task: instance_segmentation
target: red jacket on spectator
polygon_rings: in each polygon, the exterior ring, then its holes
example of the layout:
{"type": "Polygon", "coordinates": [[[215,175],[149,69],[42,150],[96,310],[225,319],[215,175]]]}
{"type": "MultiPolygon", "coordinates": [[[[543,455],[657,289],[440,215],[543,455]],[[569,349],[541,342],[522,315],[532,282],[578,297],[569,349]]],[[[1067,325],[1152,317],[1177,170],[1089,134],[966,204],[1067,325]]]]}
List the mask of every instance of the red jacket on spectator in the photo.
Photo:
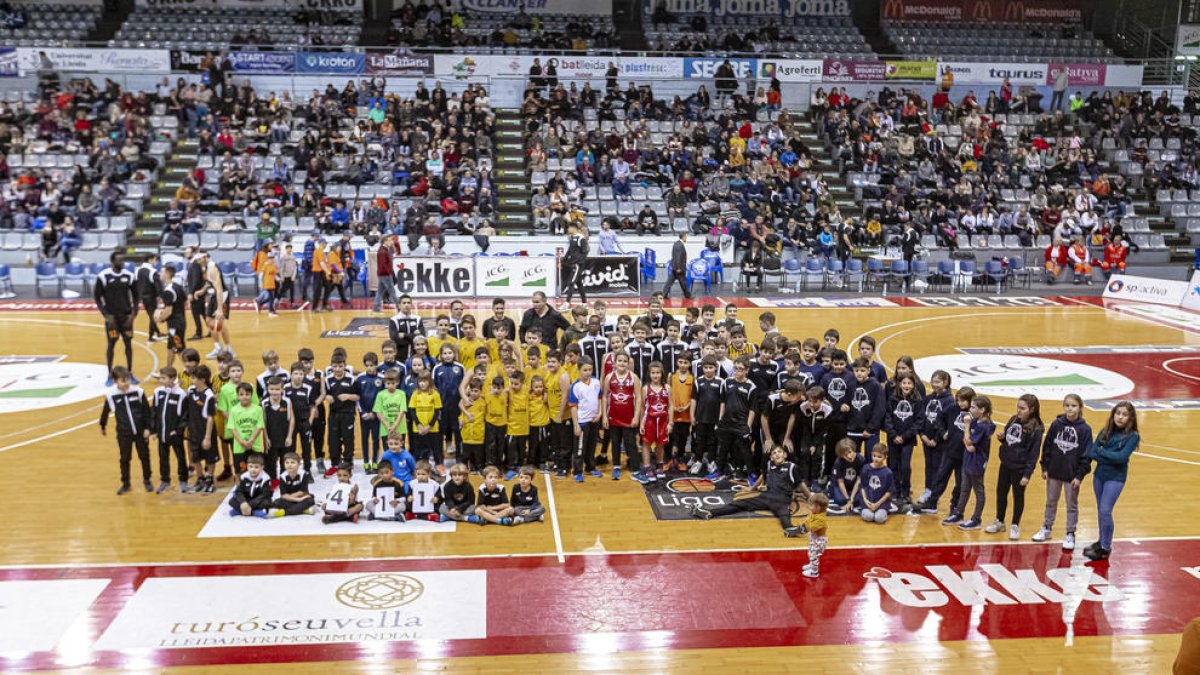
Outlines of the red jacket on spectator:
{"type": "Polygon", "coordinates": [[[381,277],[394,275],[392,250],[386,243],[378,248],[377,261],[377,275],[381,277]]]}

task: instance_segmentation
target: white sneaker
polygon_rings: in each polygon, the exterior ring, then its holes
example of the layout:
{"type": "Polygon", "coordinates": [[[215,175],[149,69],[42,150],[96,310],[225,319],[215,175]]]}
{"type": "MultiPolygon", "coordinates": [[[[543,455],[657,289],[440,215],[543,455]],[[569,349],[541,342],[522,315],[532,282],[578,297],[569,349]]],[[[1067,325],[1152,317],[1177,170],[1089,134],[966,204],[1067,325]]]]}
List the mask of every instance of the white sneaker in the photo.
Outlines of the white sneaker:
{"type": "Polygon", "coordinates": [[[221,348],[218,346],[213,349],[206,357],[208,360],[215,359],[222,352],[221,348]]]}
{"type": "Polygon", "coordinates": [[[915,501],[919,503],[923,503],[927,501],[931,494],[931,492],[929,489],[925,489],[922,493],[919,499],[915,501]]]}
{"type": "Polygon", "coordinates": [[[1043,527],[1032,537],[1032,541],[1037,542],[1043,542],[1050,538],[1051,534],[1051,530],[1047,528],[1043,527]]]}
{"type": "Polygon", "coordinates": [[[802,572],[803,576],[810,578],[818,578],[819,574],[819,571],[812,568],[805,568],[802,572]]]}
{"type": "Polygon", "coordinates": [[[1004,522],[999,520],[995,520],[985,528],[985,532],[989,534],[994,534],[1003,531],[1005,526],[1004,522]]]}
{"type": "Polygon", "coordinates": [[[1009,530],[1009,540],[1018,540],[1020,536],[1020,526],[1014,523],[1009,530]]]}
{"type": "Polygon", "coordinates": [[[225,349],[225,350],[229,355],[232,358],[236,358],[236,354],[232,347],[227,345],[225,349]]]}
{"type": "Polygon", "coordinates": [[[1074,550],[1075,546],[1075,537],[1074,533],[1067,533],[1062,545],[1062,549],[1068,551],[1074,550]]]}

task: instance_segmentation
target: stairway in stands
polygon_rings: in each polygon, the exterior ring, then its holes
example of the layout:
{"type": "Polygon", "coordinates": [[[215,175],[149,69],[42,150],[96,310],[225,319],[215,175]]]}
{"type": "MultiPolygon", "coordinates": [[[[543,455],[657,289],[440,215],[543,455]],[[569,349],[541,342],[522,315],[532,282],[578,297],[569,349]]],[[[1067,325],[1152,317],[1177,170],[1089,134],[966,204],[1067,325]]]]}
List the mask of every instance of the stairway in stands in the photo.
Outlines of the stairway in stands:
{"type": "Polygon", "coordinates": [[[863,212],[860,203],[856,201],[853,193],[846,181],[846,177],[840,172],[823,140],[819,137],[817,127],[811,120],[807,111],[789,111],[792,116],[793,124],[796,134],[809,150],[813,163],[813,168],[824,177],[830,194],[836,203],[843,217],[861,216],[863,212]]]}
{"type": "Polygon", "coordinates": [[[531,189],[529,179],[525,169],[525,160],[522,118],[518,109],[503,108],[496,111],[496,130],[493,175],[493,181],[496,187],[497,207],[496,229],[500,232],[529,232],[533,230],[530,207],[531,189]]]}
{"type": "Polygon", "coordinates": [[[159,252],[162,231],[165,223],[165,214],[168,209],[177,189],[197,163],[197,150],[198,144],[196,140],[183,139],[176,141],[158,173],[158,179],[152,188],[150,196],[128,239],[129,254],[138,257],[159,252]]]}

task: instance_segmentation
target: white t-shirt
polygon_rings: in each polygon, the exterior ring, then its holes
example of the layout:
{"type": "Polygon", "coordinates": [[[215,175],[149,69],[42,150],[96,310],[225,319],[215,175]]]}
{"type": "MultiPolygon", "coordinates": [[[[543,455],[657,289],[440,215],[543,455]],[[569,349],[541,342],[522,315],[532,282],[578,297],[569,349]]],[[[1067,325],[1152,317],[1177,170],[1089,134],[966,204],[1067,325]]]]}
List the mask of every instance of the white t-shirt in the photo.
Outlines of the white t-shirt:
{"type": "Polygon", "coordinates": [[[570,388],[568,403],[578,408],[578,420],[580,424],[591,422],[598,416],[601,387],[598,378],[591,378],[589,382],[585,383],[580,380],[575,381],[570,388]]]}

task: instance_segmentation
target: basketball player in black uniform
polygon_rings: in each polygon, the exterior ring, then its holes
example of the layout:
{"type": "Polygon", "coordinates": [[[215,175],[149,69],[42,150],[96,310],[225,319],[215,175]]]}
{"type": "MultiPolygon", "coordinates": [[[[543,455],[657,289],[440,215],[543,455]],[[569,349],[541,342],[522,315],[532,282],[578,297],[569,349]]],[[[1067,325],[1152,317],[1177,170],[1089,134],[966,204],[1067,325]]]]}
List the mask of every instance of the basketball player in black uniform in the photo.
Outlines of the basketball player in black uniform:
{"type": "MultiPolygon", "coordinates": [[[[131,381],[135,384],[139,383],[132,375],[132,353],[133,321],[137,311],[137,304],[133,293],[134,281],[133,274],[124,269],[124,254],[119,251],[114,251],[110,256],[111,267],[100,272],[97,277],[94,288],[94,300],[104,320],[107,339],[107,350],[106,354],[108,371],[112,373],[115,345],[119,338],[124,343],[127,366],[131,374],[131,381]]],[[[113,385],[111,376],[106,384],[113,385]]]]}
{"type": "Polygon", "coordinates": [[[168,356],[166,366],[173,366],[176,356],[182,353],[186,346],[185,334],[187,329],[186,314],[187,291],[175,280],[176,274],[175,269],[170,265],[164,265],[158,273],[161,290],[159,294],[163,307],[156,312],[156,320],[165,324],[168,356]]]}
{"type": "Polygon", "coordinates": [[[157,304],[160,290],[157,283],[157,272],[155,268],[158,261],[158,254],[150,254],[145,261],[135,269],[134,276],[136,295],[147,315],[149,322],[148,340],[154,342],[165,337],[158,328],[156,314],[157,304]]]}

